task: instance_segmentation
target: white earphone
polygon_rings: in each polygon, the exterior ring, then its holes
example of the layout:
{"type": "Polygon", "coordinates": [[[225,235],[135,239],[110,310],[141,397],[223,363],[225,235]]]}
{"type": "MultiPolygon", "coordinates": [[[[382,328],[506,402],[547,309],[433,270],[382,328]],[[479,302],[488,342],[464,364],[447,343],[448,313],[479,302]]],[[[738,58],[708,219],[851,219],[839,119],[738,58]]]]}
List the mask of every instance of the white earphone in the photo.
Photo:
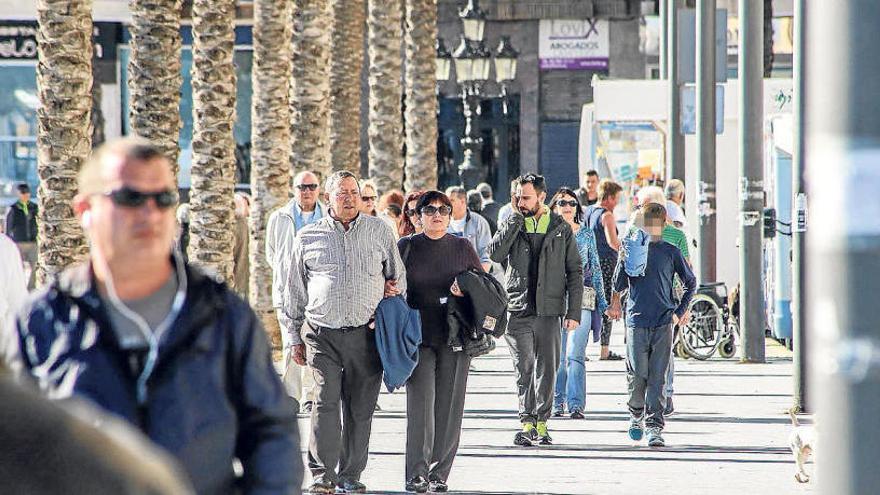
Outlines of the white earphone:
{"type": "Polygon", "coordinates": [[[91,220],[90,215],[90,211],[84,211],[82,215],[82,224],[83,228],[88,229],[90,226],[91,220]]]}

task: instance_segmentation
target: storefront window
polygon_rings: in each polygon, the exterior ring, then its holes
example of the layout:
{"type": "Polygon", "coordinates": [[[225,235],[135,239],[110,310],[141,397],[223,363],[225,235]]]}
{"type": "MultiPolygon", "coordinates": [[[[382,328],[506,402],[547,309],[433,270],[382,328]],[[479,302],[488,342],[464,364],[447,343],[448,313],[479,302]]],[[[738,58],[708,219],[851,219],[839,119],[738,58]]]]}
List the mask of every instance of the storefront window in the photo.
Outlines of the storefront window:
{"type": "MultiPolygon", "coordinates": [[[[251,101],[252,91],[251,72],[254,52],[248,48],[235,50],[234,61],[236,76],[236,118],[234,128],[234,136],[236,144],[236,183],[248,185],[250,176],[251,124],[251,101]]],[[[193,113],[192,82],[191,74],[193,61],[191,46],[182,49],[181,65],[182,79],[180,109],[182,124],[179,139],[180,153],[178,162],[180,166],[179,187],[189,188],[192,159],[193,113]]],[[[127,66],[130,56],[130,52],[128,46],[122,46],[119,51],[123,128],[125,134],[129,134],[129,98],[127,74],[127,66]]]]}
{"type": "Polygon", "coordinates": [[[36,192],[37,180],[36,166],[37,162],[36,146],[38,98],[36,84],[36,68],[34,63],[20,63],[0,64],[3,76],[0,80],[0,194],[3,204],[9,203],[5,199],[15,197],[15,184],[26,181],[36,192]]]}

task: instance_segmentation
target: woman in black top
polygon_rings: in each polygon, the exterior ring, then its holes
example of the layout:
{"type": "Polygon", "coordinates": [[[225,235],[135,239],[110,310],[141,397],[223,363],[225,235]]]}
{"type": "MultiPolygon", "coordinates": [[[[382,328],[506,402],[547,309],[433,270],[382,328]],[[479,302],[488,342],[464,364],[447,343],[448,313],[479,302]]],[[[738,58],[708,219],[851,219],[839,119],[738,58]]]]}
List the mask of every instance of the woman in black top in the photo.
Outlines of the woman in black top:
{"type": "Polygon", "coordinates": [[[410,306],[419,310],[422,324],[422,343],[420,347],[418,364],[407,384],[406,491],[424,493],[430,488],[432,492],[444,492],[448,490],[446,483],[459,442],[470,359],[464,352],[455,352],[448,344],[448,329],[446,321],[446,306],[448,298],[462,295],[454,283],[457,275],[469,269],[481,270],[480,261],[469,240],[446,233],[451,217],[452,206],[448,196],[438,191],[429,191],[419,198],[416,209],[424,229],[422,233],[400,239],[398,245],[407,270],[407,300],[410,306]]]}

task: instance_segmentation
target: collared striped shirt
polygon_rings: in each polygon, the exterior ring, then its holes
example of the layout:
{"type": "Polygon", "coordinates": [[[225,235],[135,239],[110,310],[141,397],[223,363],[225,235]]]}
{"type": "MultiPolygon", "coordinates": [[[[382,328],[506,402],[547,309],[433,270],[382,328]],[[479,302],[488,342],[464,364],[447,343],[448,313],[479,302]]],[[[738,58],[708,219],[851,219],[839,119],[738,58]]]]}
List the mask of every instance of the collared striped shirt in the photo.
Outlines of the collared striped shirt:
{"type": "Polygon", "coordinates": [[[392,233],[383,220],[360,214],[350,225],[348,231],[331,217],[326,217],[302,229],[298,234],[292,246],[293,259],[287,277],[287,286],[283,298],[283,312],[292,321],[289,329],[292,344],[302,343],[299,332],[304,320],[321,327],[338,328],[364,325],[372,318],[383,296],[385,280],[397,280],[400,291],[405,293],[406,285],[405,269],[392,233]]]}

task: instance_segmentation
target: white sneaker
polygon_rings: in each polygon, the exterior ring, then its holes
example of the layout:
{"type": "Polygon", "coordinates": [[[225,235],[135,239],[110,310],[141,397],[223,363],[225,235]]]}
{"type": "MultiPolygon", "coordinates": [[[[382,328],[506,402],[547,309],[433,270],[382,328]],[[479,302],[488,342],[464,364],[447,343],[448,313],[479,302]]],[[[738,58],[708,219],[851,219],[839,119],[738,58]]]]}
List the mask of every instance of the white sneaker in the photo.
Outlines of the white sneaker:
{"type": "Polygon", "coordinates": [[[665,447],[665,441],[662,436],[662,430],[657,427],[648,427],[647,430],[647,439],[649,447],[665,447]]]}

